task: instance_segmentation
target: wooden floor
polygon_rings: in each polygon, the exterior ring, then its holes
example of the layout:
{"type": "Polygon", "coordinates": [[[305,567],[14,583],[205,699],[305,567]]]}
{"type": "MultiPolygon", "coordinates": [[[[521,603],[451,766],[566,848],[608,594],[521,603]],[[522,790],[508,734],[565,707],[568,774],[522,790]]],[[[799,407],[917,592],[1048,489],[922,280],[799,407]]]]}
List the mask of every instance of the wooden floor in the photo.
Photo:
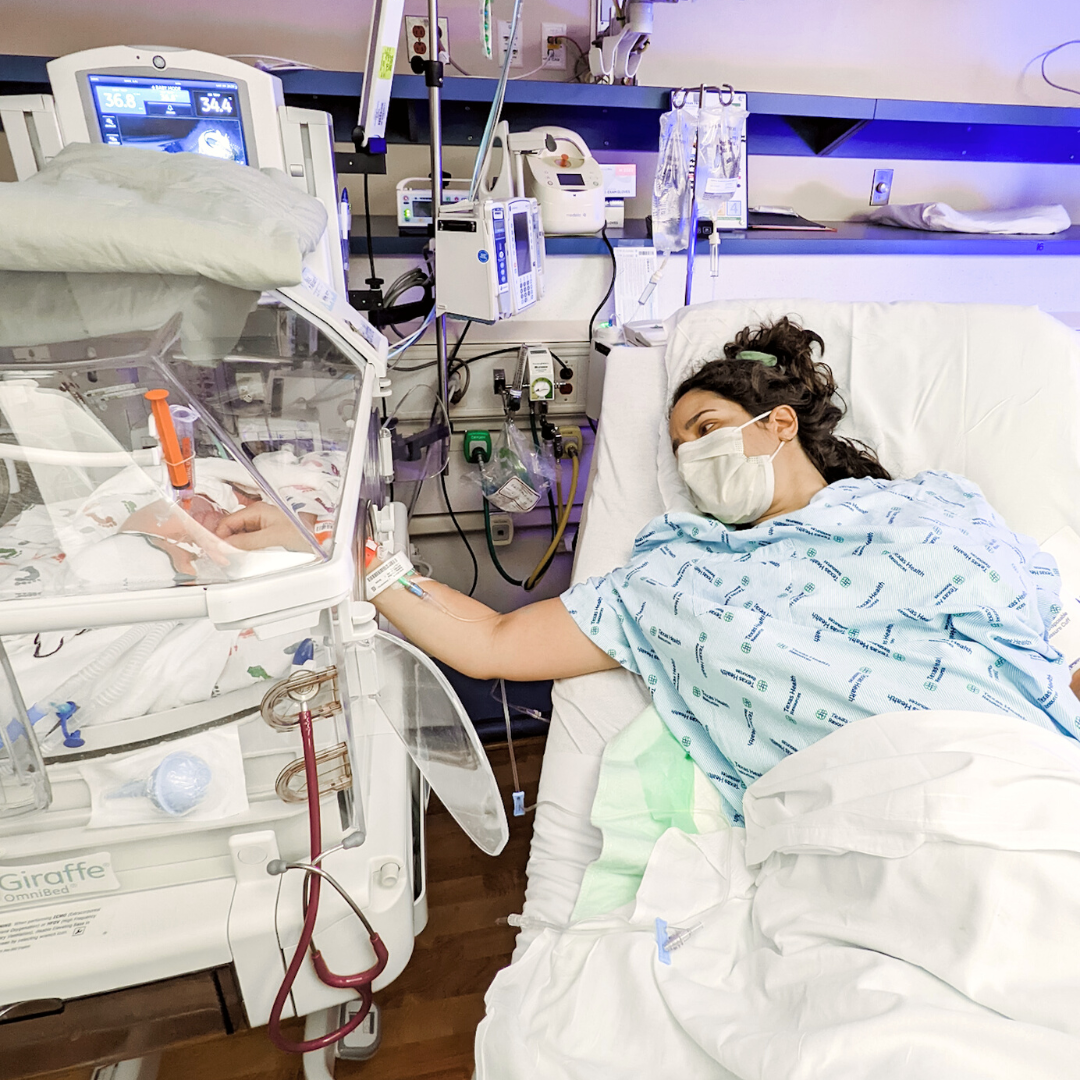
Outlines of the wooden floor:
{"type": "MultiPolygon", "coordinates": [[[[384,1016],[382,1045],[375,1057],[365,1063],[338,1062],[337,1080],[464,1080],[472,1077],[474,1030],[484,1014],[483,995],[497,971],[508,963],[517,931],[495,920],[521,910],[524,898],[525,870],[532,829],[532,813],[520,818],[511,817],[511,774],[508,749],[504,743],[487,748],[505,802],[511,839],[500,856],[493,859],[476,849],[433,795],[427,818],[429,922],[417,939],[412,959],[401,977],[375,996],[384,1016]]],[[[273,1049],[263,1028],[169,1048],[163,1054],[157,1080],[296,1080],[303,1075],[299,1059],[273,1049]]],[[[544,742],[541,738],[515,740],[514,747],[527,806],[535,803],[544,742]]],[[[47,1074],[41,1080],[89,1080],[89,1069],[47,1074]]],[[[300,1035],[300,1024],[293,1023],[292,1034],[300,1035]]]]}

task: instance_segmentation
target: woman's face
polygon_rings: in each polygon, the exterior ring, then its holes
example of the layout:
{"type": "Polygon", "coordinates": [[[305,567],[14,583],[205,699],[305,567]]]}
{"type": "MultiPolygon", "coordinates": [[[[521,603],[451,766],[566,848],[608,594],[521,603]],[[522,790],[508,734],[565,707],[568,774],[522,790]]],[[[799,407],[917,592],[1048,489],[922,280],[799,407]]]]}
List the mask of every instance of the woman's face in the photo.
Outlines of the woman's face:
{"type": "MultiPolygon", "coordinates": [[[[678,448],[683,443],[694,441],[719,428],[740,426],[752,420],[753,416],[737,404],[711,391],[695,389],[682,396],[672,410],[669,420],[669,428],[673,452],[677,454],[678,448]]],[[[744,450],[746,456],[771,455],[778,447],[778,436],[770,430],[770,418],[767,417],[742,429],[744,450]]]]}

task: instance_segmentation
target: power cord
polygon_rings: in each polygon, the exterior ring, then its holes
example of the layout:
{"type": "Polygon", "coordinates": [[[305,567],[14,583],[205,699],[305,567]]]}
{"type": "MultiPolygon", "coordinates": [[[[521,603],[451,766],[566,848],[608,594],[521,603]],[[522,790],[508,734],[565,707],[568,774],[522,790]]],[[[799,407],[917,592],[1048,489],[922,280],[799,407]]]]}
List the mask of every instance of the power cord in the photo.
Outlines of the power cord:
{"type": "Polygon", "coordinates": [[[612,294],[616,283],[617,265],[614,249],[607,235],[606,224],[601,231],[601,236],[609,253],[611,264],[611,275],[609,285],[603,297],[595,309],[589,321],[588,328],[588,341],[592,343],[594,323],[596,319],[612,294]]]}
{"type": "Polygon", "coordinates": [[[459,522],[451,504],[446,485],[445,470],[439,474],[440,484],[445,505],[454,525],[456,532],[465,546],[471,560],[473,573],[472,582],[467,594],[471,597],[474,593],[478,582],[478,562],[471,545],[459,522]]]}

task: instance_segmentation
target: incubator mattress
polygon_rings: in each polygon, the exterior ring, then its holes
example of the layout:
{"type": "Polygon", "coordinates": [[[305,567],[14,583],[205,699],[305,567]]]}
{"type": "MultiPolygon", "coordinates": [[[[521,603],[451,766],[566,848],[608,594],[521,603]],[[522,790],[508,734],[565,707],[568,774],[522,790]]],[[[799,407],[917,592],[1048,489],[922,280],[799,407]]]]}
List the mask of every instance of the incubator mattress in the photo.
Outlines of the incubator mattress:
{"type": "MultiPolygon", "coordinates": [[[[514,958],[521,954],[538,931],[536,921],[562,925],[569,921],[585,869],[600,853],[600,834],[589,821],[604,745],[651,702],[641,677],[620,669],[556,682],[553,693],[553,715],[543,765],[528,869],[528,883],[524,913],[530,920],[519,936],[514,958]]],[[[608,356],[601,416],[573,575],[573,583],[604,574],[628,561],[636,533],[664,508],[656,477],[657,446],[666,393],[664,349],[619,348],[608,356]]]]}

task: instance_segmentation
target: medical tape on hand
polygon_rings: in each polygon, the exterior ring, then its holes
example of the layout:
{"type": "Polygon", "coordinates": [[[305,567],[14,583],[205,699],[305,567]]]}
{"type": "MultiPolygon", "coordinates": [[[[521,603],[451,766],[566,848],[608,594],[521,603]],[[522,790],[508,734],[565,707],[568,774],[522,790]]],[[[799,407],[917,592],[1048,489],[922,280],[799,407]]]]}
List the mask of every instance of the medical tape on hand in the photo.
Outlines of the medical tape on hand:
{"type": "Polygon", "coordinates": [[[366,599],[371,600],[387,589],[391,587],[401,578],[413,573],[414,569],[408,558],[403,552],[399,552],[366,574],[365,581],[366,599]]]}

